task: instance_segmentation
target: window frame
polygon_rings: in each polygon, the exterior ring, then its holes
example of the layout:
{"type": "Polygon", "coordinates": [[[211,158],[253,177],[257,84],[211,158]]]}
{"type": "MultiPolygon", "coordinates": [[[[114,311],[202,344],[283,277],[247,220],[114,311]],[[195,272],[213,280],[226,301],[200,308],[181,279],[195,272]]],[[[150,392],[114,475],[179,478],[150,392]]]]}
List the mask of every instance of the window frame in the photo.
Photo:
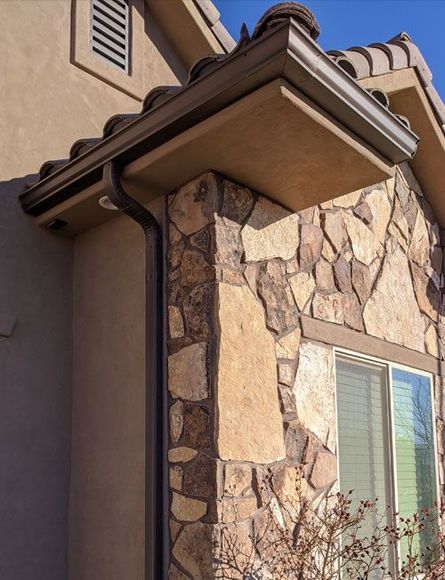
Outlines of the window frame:
{"type": "MultiPolygon", "coordinates": [[[[433,447],[435,482],[436,502],[440,502],[439,462],[436,413],[435,405],[434,374],[408,365],[404,365],[385,359],[368,355],[348,349],[333,346],[334,362],[334,379],[335,383],[334,396],[336,439],[337,483],[338,489],[340,489],[340,464],[339,431],[337,397],[337,358],[340,357],[351,362],[365,362],[384,368],[386,381],[385,390],[385,398],[388,405],[386,412],[385,437],[390,437],[389,454],[389,478],[390,496],[394,504],[393,511],[398,514],[399,510],[398,488],[396,454],[396,448],[394,406],[392,369],[398,369],[429,378],[433,434],[433,447]]],[[[401,561],[400,547],[398,543],[393,550],[388,553],[393,565],[397,563],[397,569],[399,569],[401,561]]],[[[394,524],[398,524],[398,515],[394,524]]],[[[438,517],[438,525],[440,521],[438,517]]]]}

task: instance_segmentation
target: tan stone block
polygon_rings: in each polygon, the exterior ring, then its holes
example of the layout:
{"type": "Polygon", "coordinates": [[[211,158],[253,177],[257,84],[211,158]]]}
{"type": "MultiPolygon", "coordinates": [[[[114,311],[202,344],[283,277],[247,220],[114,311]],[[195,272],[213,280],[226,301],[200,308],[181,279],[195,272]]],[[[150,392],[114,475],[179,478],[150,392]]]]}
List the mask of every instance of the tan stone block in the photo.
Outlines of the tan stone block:
{"type": "Polygon", "coordinates": [[[237,285],[241,285],[245,284],[245,280],[241,271],[235,270],[227,266],[219,266],[215,266],[216,277],[216,281],[224,283],[237,285]]]}
{"type": "Polygon", "coordinates": [[[294,387],[298,417],[303,427],[316,435],[330,450],[335,451],[336,431],[335,396],[334,366],[333,349],[308,342],[303,342],[300,347],[299,365],[297,371],[294,387]]]}
{"type": "Polygon", "coordinates": [[[413,278],[414,289],[417,302],[421,311],[434,321],[437,322],[440,308],[440,293],[432,278],[426,275],[424,271],[413,263],[411,263],[411,270],[413,278]]]}
{"type": "MultiPolygon", "coordinates": [[[[296,409],[295,396],[293,392],[289,387],[285,386],[279,385],[280,400],[282,413],[288,415],[295,415],[296,409]]],[[[287,443],[286,448],[287,450],[287,443]]]]}
{"type": "MultiPolygon", "coordinates": [[[[255,548],[252,541],[251,532],[249,522],[237,522],[224,526],[222,531],[219,544],[220,552],[224,556],[224,560],[228,561],[228,566],[220,567],[214,578],[225,578],[233,580],[246,580],[247,576],[244,572],[252,569],[255,557],[255,548]]],[[[217,556],[215,561],[220,562],[223,558],[217,556]]]]}
{"type": "Polygon", "coordinates": [[[382,272],[378,280],[376,287],[364,308],[363,315],[366,331],[370,334],[424,353],[423,321],[415,297],[407,258],[401,249],[397,248],[393,254],[387,255],[384,261],[382,272]]]}
{"type": "Polygon", "coordinates": [[[332,263],[334,261],[336,254],[330,242],[325,238],[323,242],[322,251],[322,255],[327,261],[332,263]]]}
{"type": "Polygon", "coordinates": [[[322,258],[316,263],[315,269],[315,277],[318,290],[334,290],[335,286],[332,266],[329,262],[322,258]]]}
{"type": "Polygon", "coordinates": [[[179,521],[193,522],[198,520],[206,514],[207,510],[207,503],[202,501],[187,497],[173,491],[172,497],[171,512],[179,521]]]}
{"type": "MultiPolygon", "coordinates": [[[[408,243],[406,239],[399,228],[396,227],[394,223],[390,223],[388,227],[388,233],[390,237],[387,241],[386,249],[387,253],[393,253],[396,248],[393,241],[394,239],[399,244],[406,254],[408,251],[408,243]]],[[[408,228],[407,223],[406,226],[408,228]]]]}
{"type": "Polygon", "coordinates": [[[263,301],[266,312],[266,316],[267,326],[272,330],[280,334],[298,326],[298,312],[290,289],[281,264],[277,262],[268,262],[261,265],[259,269],[258,292],[263,301]]]}
{"type": "Polygon", "coordinates": [[[174,466],[169,468],[169,478],[170,488],[178,491],[182,491],[183,473],[183,469],[178,466],[174,466]]]}
{"type": "Polygon", "coordinates": [[[302,478],[300,468],[285,464],[273,475],[273,487],[278,499],[279,504],[283,509],[284,518],[288,525],[292,525],[292,521],[295,521],[295,516],[299,513],[302,501],[306,499],[312,500],[312,491],[306,479],[302,478]]]}
{"type": "Polygon", "coordinates": [[[170,532],[170,536],[172,543],[174,543],[182,527],[180,523],[173,519],[170,519],[169,524],[170,532]]]}
{"type": "Polygon", "coordinates": [[[367,225],[371,224],[373,220],[374,216],[369,205],[365,202],[362,202],[353,209],[353,213],[362,221],[367,225]]]}
{"type": "Polygon", "coordinates": [[[286,335],[281,337],[276,343],[276,352],[277,358],[294,359],[298,353],[300,343],[301,333],[300,327],[295,329],[286,335]]]}
{"type": "Polygon", "coordinates": [[[342,294],[338,292],[327,294],[323,294],[316,292],[312,302],[312,307],[313,317],[338,324],[343,324],[344,320],[342,294]]]}
{"type": "Polygon", "coordinates": [[[426,351],[434,357],[439,358],[440,350],[439,345],[439,341],[437,333],[435,328],[432,323],[428,328],[427,332],[425,334],[425,345],[426,351]]]}
{"type": "Polygon", "coordinates": [[[349,193],[339,197],[333,199],[333,205],[336,207],[347,208],[355,206],[358,202],[362,194],[362,190],[357,190],[357,191],[349,193]]]}
{"type": "Polygon", "coordinates": [[[368,267],[356,260],[351,260],[351,269],[352,285],[362,304],[366,302],[369,298],[376,274],[379,268],[379,261],[377,260],[368,267]]]}
{"type": "Polygon", "coordinates": [[[340,211],[322,213],[321,220],[322,227],[326,236],[334,248],[335,252],[340,252],[348,240],[343,218],[343,213],[340,209],[340,211]]]}
{"type": "Polygon", "coordinates": [[[241,497],[242,498],[234,498],[218,500],[216,504],[218,520],[223,523],[229,523],[245,519],[255,514],[258,508],[256,497],[249,497],[245,498],[241,497]]]}
{"type": "Polygon", "coordinates": [[[168,460],[173,463],[185,463],[190,461],[199,453],[195,450],[187,447],[176,447],[178,448],[173,448],[168,451],[168,460]]]}
{"type": "Polygon", "coordinates": [[[395,193],[399,200],[403,209],[406,207],[410,200],[411,194],[410,188],[408,186],[401,172],[398,170],[396,174],[395,183],[395,193]]]}
{"type": "Polygon", "coordinates": [[[240,266],[241,258],[243,254],[243,247],[240,236],[240,230],[238,226],[231,226],[221,225],[218,221],[214,228],[215,248],[215,254],[214,259],[216,264],[227,265],[236,268],[240,266]]]}
{"type": "Polygon", "coordinates": [[[405,242],[400,244],[404,247],[406,246],[410,240],[410,232],[409,225],[404,213],[401,208],[400,203],[397,197],[394,204],[394,209],[390,226],[391,229],[395,227],[400,233],[398,238],[400,241],[400,235],[402,236],[402,242],[405,242]]]}
{"type": "Polygon", "coordinates": [[[373,189],[365,198],[373,216],[371,227],[378,242],[384,244],[386,232],[391,216],[392,208],[387,196],[387,195],[383,185],[382,188],[373,189]]]}
{"type": "Polygon", "coordinates": [[[294,381],[295,369],[293,364],[286,363],[282,363],[278,365],[278,382],[288,386],[292,386],[294,381]]]}
{"type": "Polygon", "coordinates": [[[184,328],[183,321],[180,309],[174,306],[168,306],[168,314],[169,330],[170,338],[176,338],[184,336],[184,328]]]}
{"type": "Polygon", "coordinates": [[[340,255],[336,261],[333,267],[334,271],[334,276],[336,285],[340,292],[347,293],[352,291],[351,268],[351,264],[345,259],[343,255],[340,255]]]}
{"type": "Polygon", "coordinates": [[[247,264],[244,270],[244,276],[250,289],[255,296],[257,296],[257,268],[256,264],[247,264]]]}
{"type": "Polygon", "coordinates": [[[185,570],[196,580],[206,580],[214,577],[214,531],[212,525],[197,522],[186,526],[185,525],[178,537],[172,551],[174,557],[185,570]]]}
{"type": "Polygon", "coordinates": [[[217,347],[219,364],[216,382],[218,422],[217,427],[217,448],[222,459],[244,461],[250,461],[256,463],[269,463],[284,457],[284,446],[281,415],[277,393],[275,348],[274,341],[265,324],[263,308],[246,286],[240,287],[219,284],[217,312],[220,330],[220,334],[217,347]]]}
{"type": "Polygon", "coordinates": [[[348,294],[343,294],[342,299],[342,304],[344,320],[345,325],[355,330],[360,331],[364,329],[360,303],[357,297],[353,292],[348,294]]]}
{"type": "Polygon", "coordinates": [[[183,412],[183,405],[182,401],[178,400],[171,406],[169,411],[170,427],[170,434],[173,444],[176,444],[180,438],[183,430],[184,421],[183,412]]]}
{"type": "Polygon", "coordinates": [[[421,211],[418,211],[411,242],[409,248],[409,258],[415,262],[420,266],[424,266],[429,262],[430,250],[430,241],[425,219],[421,211]]]}
{"type": "Polygon", "coordinates": [[[337,480],[337,459],[334,454],[327,452],[318,452],[315,461],[310,478],[310,482],[316,489],[325,488],[331,485],[337,480]]]}
{"type": "Polygon", "coordinates": [[[307,454],[309,439],[307,430],[303,428],[301,424],[295,420],[289,423],[286,430],[285,441],[287,458],[294,463],[301,464],[307,463],[307,454]]]}
{"type": "Polygon", "coordinates": [[[285,266],[286,268],[286,274],[290,275],[292,274],[296,274],[299,270],[298,262],[296,257],[286,262],[285,266]]]}
{"type": "MultiPolygon", "coordinates": [[[[398,165],[397,171],[399,175],[404,181],[409,188],[414,191],[419,195],[423,196],[421,188],[408,162],[404,162],[398,165]]],[[[390,181],[394,182],[394,178],[390,181]]]]}
{"type": "Polygon", "coordinates": [[[225,471],[224,494],[227,496],[232,496],[236,497],[252,493],[252,470],[249,465],[233,463],[228,463],[225,467],[225,471]]]}
{"type": "Polygon", "coordinates": [[[175,354],[168,356],[168,384],[171,395],[176,398],[182,398],[186,400],[196,401],[208,398],[207,357],[207,347],[206,343],[202,342],[185,347],[175,354]]]}
{"type": "Polygon", "coordinates": [[[300,311],[302,311],[310,298],[315,287],[315,281],[311,273],[301,272],[290,278],[289,281],[290,286],[297,305],[300,311]]]}
{"type": "Polygon", "coordinates": [[[169,216],[179,230],[187,235],[196,232],[212,221],[213,221],[217,206],[217,185],[215,176],[210,173],[190,182],[178,191],[174,197],[169,207],[169,216]]]}
{"type": "Polygon", "coordinates": [[[356,259],[366,265],[370,265],[375,258],[383,255],[383,247],[372,231],[361,221],[357,218],[348,214],[344,214],[344,222],[347,230],[353,253],[356,259]]]}
{"type": "Polygon", "coordinates": [[[300,267],[303,268],[315,263],[320,257],[323,243],[323,230],[318,226],[310,224],[303,224],[301,227],[301,232],[299,254],[300,267]]]}
{"type": "Polygon", "coordinates": [[[386,190],[390,200],[393,200],[394,196],[395,180],[395,178],[391,178],[385,181],[386,190]]]}
{"type": "Polygon", "coordinates": [[[295,255],[299,244],[298,215],[290,212],[281,206],[271,201],[262,195],[258,200],[246,224],[242,230],[241,235],[245,253],[246,262],[252,262],[268,260],[275,258],[287,260],[295,255]]]}

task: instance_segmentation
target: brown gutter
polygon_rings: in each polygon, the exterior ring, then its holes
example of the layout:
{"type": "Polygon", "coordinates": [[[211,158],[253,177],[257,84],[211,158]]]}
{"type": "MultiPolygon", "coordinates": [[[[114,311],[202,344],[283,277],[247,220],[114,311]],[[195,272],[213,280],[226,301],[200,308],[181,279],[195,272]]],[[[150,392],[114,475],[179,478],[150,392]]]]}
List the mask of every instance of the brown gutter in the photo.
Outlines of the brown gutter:
{"type": "Polygon", "coordinates": [[[358,84],[324,52],[318,44],[304,32],[297,22],[291,18],[251,40],[248,36],[242,40],[235,51],[220,61],[216,58],[210,62],[194,67],[191,82],[185,87],[170,94],[166,91],[161,103],[139,115],[126,126],[60,167],[48,176],[44,177],[21,196],[21,203],[26,212],[35,216],[40,215],[101,180],[103,164],[116,159],[121,166],[126,165],[170,140],[273,80],[282,78],[394,165],[411,158],[415,154],[418,138],[401,121],[358,84]]]}
{"type": "Polygon", "coordinates": [[[168,548],[169,544],[166,512],[168,483],[167,474],[167,448],[165,432],[167,421],[166,412],[167,406],[164,374],[163,287],[163,265],[162,230],[152,213],[127,194],[122,187],[119,167],[114,161],[106,163],[103,169],[104,190],[112,204],[141,226],[145,234],[146,246],[146,382],[145,449],[145,472],[146,476],[145,495],[145,580],[161,580],[166,578],[168,563],[168,548]]]}

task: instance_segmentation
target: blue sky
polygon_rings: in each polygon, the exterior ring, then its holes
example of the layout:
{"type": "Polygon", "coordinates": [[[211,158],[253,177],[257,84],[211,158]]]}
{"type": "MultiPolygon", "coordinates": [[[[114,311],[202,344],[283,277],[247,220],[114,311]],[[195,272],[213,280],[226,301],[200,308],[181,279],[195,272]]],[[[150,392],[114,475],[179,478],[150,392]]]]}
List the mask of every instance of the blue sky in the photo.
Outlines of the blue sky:
{"type": "MultiPolygon", "coordinates": [[[[356,45],[364,45],[375,42],[384,42],[402,31],[406,31],[420,48],[433,74],[433,83],[445,102],[445,36],[444,32],[445,16],[445,0],[307,0],[303,3],[313,11],[321,27],[321,33],[318,41],[324,49],[343,49],[356,45]]],[[[221,14],[222,21],[237,41],[242,22],[246,23],[251,32],[258,19],[274,2],[270,0],[213,0],[221,14]]]]}

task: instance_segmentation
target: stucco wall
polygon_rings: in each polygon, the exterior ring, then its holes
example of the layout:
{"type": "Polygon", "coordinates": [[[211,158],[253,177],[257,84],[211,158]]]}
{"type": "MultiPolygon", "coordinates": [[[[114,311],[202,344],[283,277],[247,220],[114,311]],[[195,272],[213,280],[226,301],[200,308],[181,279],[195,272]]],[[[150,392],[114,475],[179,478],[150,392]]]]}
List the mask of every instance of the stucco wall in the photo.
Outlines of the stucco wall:
{"type": "Polygon", "coordinates": [[[119,218],[79,236],[74,245],[74,350],[73,415],[70,502],[69,579],[74,580],[87,580],[91,578],[140,580],[144,576],[144,478],[145,344],[145,245],[142,229],[126,217],[119,218]]]}
{"type": "Polygon", "coordinates": [[[0,577],[4,580],[58,580],[66,577],[67,515],[69,472],[69,451],[71,420],[71,375],[72,371],[71,326],[72,308],[71,243],[49,232],[36,228],[29,217],[24,215],[16,198],[23,185],[23,179],[0,184],[0,273],[0,314],[15,317],[16,325],[10,338],[0,337],[0,458],[0,577]]]}
{"type": "MultiPolygon", "coordinates": [[[[2,49],[0,57],[0,76],[3,80],[0,92],[2,107],[0,113],[0,180],[36,172],[45,160],[67,157],[72,144],[76,139],[101,136],[104,122],[113,114],[140,111],[141,102],[113,87],[89,73],[70,63],[72,38],[71,33],[72,0],[11,0],[2,3],[2,17],[0,23],[0,35],[2,39],[2,49]]],[[[153,22],[146,26],[142,45],[136,48],[140,54],[145,53],[144,94],[157,85],[178,83],[177,77],[165,60],[164,56],[172,61],[176,74],[182,74],[176,62],[175,56],[153,22]]],[[[89,0],[77,0],[84,3],[89,0]]]]}
{"type": "MultiPolygon", "coordinates": [[[[441,309],[442,253],[439,228],[416,180],[405,165],[392,180],[293,214],[271,201],[213,174],[204,175],[173,194],[169,204],[169,345],[171,533],[173,559],[170,578],[218,578],[218,545],[228,561],[224,572],[235,579],[242,576],[230,554],[250,553],[252,535],[263,528],[266,504],[296,498],[295,477],[302,468],[308,497],[319,502],[336,481],[336,429],[333,343],[328,342],[338,328],[346,331],[351,349],[366,352],[359,340],[372,337],[372,348],[379,348],[390,361],[392,355],[427,366],[437,373],[444,351],[441,309]],[[325,325],[316,338],[308,330],[304,320],[320,322],[325,325]]],[[[438,470],[443,494],[443,398],[440,378],[435,376],[438,470]]]]}
{"type": "MultiPolygon", "coordinates": [[[[3,461],[0,477],[0,577],[4,580],[63,580],[67,573],[68,497],[70,453],[72,357],[72,242],[61,235],[39,229],[22,211],[17,198],[45,160],[67,157],[72,143],[79,138],[101,136],[104,122],[115,113],[139,111],[142,103],[72,64],[71,0],[9,0],[1,3],[0,107],[0,314],[17,316],[17,326],[12,338],[0,338],[0,389],[2,416],[0,423],[0,453],[3,461]]],[[[124,547],[134,573],[141,571],[141,494],[140,401],[133,390],[136,375],[141,373],[140,350],[120,351],[118,345],[133,346],[134,334],[142,336],[142,316],[130,321],[122,315],[118,325],[123,334],[112,332],[101,317],[110,315],[108,296],[102,304],[105,281],[110,272],[97,267],[97,277],[91,280],[91,293],[97,300],[97,309],[88,314],[107,333],[96,340],[114,339],[113,346],[99,344],[97,365],[78,352],[83,367],[77,371],[84,374],[76,404],[75,427],[80,425],[80,407],[84,407],[89,449],[77,446],[74,456],[83,462],[91,484],[79,480],[80,463],[74,464],[74,506],[80,505],[76,521],[72,558],[77,568],[73,578],[129,578],[117,553],[116,541],[124,547]],[[116,567],[112,573],[102,570],[103,576],[92,571],[92,550],[116,567]],[[134,374],[119,383],[119,373],[106,382],[124,356],[134,374]],[[110,488],[95,502],[102,476],[110,482],[110,488]],[[102,412],[78,399],[83,395],[100,405],[102,412]],[[87,543],[96,532],[97,544],[87,543]],[[96,382],[98,389],[84,390],[96,382]],[[111,530],[108,537],[103,536],[106,526],[111,530]],[[132,529],[124,526],[133,517],[132,529]],[[85,526],[87,509],[91,517],[85,526]],[[118,461],[113,461],[110,445],[118,461]],[[117,519],[123,522],[118,531],[117,519]]],[[[145,92],[160,84],[176,84],[185,71],[152,18],[146,22],[144,44],[136,49],[145,54],[145,92]]],[[[135,246],[112,254],[92,251],[91,260],[109,260],[111,268],[122,256],[131,274],[142,269],[140,235],[134,226],[135,246]]],[[[123,279],[110,277],[113,292],[128,292],[123,279]]],[[[122,243],[130,244],[132,228],[122,225],[122,243]]],[[[130,295],[143,293],[143,280],[138,280],[137,288],[130,287],[130,295]]],[[[83,297],[82,307],[87,309],[88,299],[83,297]]],[[[92,353],[96,345],[86,340],[92,353]]],[[[79,443],[79,431],[75,429],[75,441],[79,443]]]]}

